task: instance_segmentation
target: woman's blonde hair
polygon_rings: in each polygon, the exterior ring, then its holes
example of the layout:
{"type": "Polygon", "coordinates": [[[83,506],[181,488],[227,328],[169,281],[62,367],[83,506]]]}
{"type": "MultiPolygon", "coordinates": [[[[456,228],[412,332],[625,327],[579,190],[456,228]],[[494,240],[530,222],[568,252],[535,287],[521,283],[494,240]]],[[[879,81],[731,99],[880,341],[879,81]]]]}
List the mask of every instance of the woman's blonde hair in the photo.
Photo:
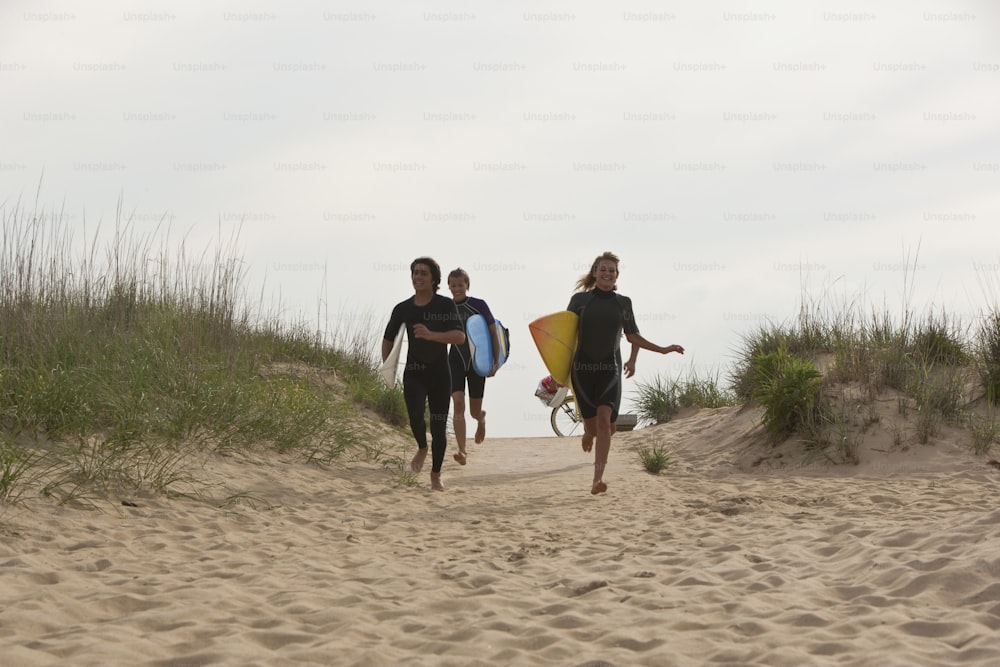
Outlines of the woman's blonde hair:
{"type": "Polygon", "coordinates": [[[579,278],[576,284],[577,290],[588,291],[592,290],[596,284],[596,279],[594,275],[600,262],[603,261],[609,261],[614,262],[617,274],[617,268],[620,261],[618,257],[613,253],[609,251],[605,251],[602,255],[598,256],[593,262],[591,266],[590,271],[579,278]]]}

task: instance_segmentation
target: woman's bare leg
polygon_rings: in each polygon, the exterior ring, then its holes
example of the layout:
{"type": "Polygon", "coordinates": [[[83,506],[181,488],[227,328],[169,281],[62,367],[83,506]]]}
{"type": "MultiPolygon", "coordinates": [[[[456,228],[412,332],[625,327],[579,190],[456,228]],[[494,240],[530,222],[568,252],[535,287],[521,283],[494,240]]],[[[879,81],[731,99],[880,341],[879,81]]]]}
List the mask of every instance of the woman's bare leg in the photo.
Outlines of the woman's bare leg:
{"type": "Polygon", "coordinates": [[[604,493],[607,489],[607,485],[602,478],[607,466],[610,449],[612,431],[611,416],[612,410],[610,406],[600,405],[598,409],[598,413],[596,419],[596,441],[593,486],[591,490],[592,494],[604,493]]]}
{"type": "Polygon", "coordinates": [[[584,432],[581,438],[581,444],[582,450],[586,453],[592,451],[594,441],[597,434],[597,417],[584,418],[584,432]]]}

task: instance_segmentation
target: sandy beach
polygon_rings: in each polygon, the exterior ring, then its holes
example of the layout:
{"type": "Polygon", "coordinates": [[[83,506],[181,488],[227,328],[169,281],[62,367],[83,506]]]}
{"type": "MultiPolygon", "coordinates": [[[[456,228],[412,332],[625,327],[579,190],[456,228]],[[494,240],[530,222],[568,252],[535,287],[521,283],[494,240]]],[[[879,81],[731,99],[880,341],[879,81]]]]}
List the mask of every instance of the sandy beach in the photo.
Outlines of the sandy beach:
{"type": "Polygon", "coordinates": [[[1000,471],[947,436],[900,452],[867,453],[861,466],[835,465],[782,455],[753,438],[760,413],[724,407],[614,437],[606,495],[590,496],[591,459],[572,438],[491,439],[470,447],[469,464],[461,468],[448,456],[444,471],[445,493],[430,492],[426,471],[417,487],[400,484],[399,473],[375,463],[350,461],[327,469],[273,458],[250,461],[210,456],[198,474],[211,485],[205,498],[130,497],[137,507],[109,503],[94,509],[59,507],[34,498],[0,514],[0,653],[4,666],[121,665],[152,667],[318,665],[925,665],[1000,665],[1000,508],[996,502],[1000,471]],[[644,472],[632,446],[655,440],[673,449],[672,467],[659,477],[644,472]]]}

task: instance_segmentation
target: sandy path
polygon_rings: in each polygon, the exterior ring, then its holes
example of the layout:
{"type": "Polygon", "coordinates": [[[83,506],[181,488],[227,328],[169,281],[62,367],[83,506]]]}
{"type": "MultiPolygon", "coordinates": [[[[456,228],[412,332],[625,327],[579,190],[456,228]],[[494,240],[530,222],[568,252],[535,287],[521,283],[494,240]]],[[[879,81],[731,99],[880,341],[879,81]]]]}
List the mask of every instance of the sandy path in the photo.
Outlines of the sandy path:
{"type": "Polygon", "coordinates": [[[429,492],[425,473],[419,487],[399,486],[393,474],[362,463],[332,470],[273,462],[263,466],[216,459],[206,473],[258,499],[256,509],[242,504],[225,511],[195,500],[155,498],[103,512],[56,508],[35,501],[6,511],[0,519],[0,654],[4,665],[139,665],[153,667],[208,665],[582,665],[594,660],[615,665],[1000,665],[1000,511],[996,503],[999,472],[966,456],[942,465],[898,466],[899,472],[811,468],[796,472],[739,472],[724,441],[741,436],[730,412],[616,437],[607,496],[589,495],[591,466],[575,440],[551,438],[490,440],[470,447],[469,464],[462,469],[447,457],[444,494],[429,492]],[[657,478],[642,471],[627,444],[655,436],[680,441],[673,470],[657,478]]]}

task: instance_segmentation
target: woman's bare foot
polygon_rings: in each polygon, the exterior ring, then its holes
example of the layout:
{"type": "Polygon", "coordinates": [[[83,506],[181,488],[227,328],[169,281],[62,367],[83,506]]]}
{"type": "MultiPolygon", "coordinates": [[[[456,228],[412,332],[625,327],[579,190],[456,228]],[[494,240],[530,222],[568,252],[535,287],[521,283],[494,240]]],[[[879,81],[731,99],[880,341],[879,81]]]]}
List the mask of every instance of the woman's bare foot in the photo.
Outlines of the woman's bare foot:
{"type": "Polygon", "coordinates": [[[485,440],[486,432],[485,411],[481,411],[480,416],[478,419],[478,424],[474,440],[476,444],[480,444],[485,440]]]}
{"type": "Polygon", "coordinates": [[[444,491],[445,489],[440,477],[440,473],[431,473],[430,477],[431,479],[431,486],[432,490],[437,491],[444,491]]]}
{"type": "Polygon", "coordinates": [[[591,452],[592,450],[595,435],[585,433],[582,437],[581,442],[582,450],[587,453],[591,452]]]}
{"type": "Polygon", "coordinates": [[[411,471],[416,472],[421,472],[427,453],[427,447],[419,448],[417,454],[412,458],[410,465],[411,471]]]}
{"type": "Polygon", "coordinates": [[[454,460],[458,462],[462,466],[466,465],[467,461],[467,451],[461,450],[453,455],[454,460]]]}
{"type": "Polygon", "coordinates": [[[602,481],[598,481],[593,484],[591,491],[591,494],[595,495],[606,492],[608,487],[606,483],[602,481]]]}

